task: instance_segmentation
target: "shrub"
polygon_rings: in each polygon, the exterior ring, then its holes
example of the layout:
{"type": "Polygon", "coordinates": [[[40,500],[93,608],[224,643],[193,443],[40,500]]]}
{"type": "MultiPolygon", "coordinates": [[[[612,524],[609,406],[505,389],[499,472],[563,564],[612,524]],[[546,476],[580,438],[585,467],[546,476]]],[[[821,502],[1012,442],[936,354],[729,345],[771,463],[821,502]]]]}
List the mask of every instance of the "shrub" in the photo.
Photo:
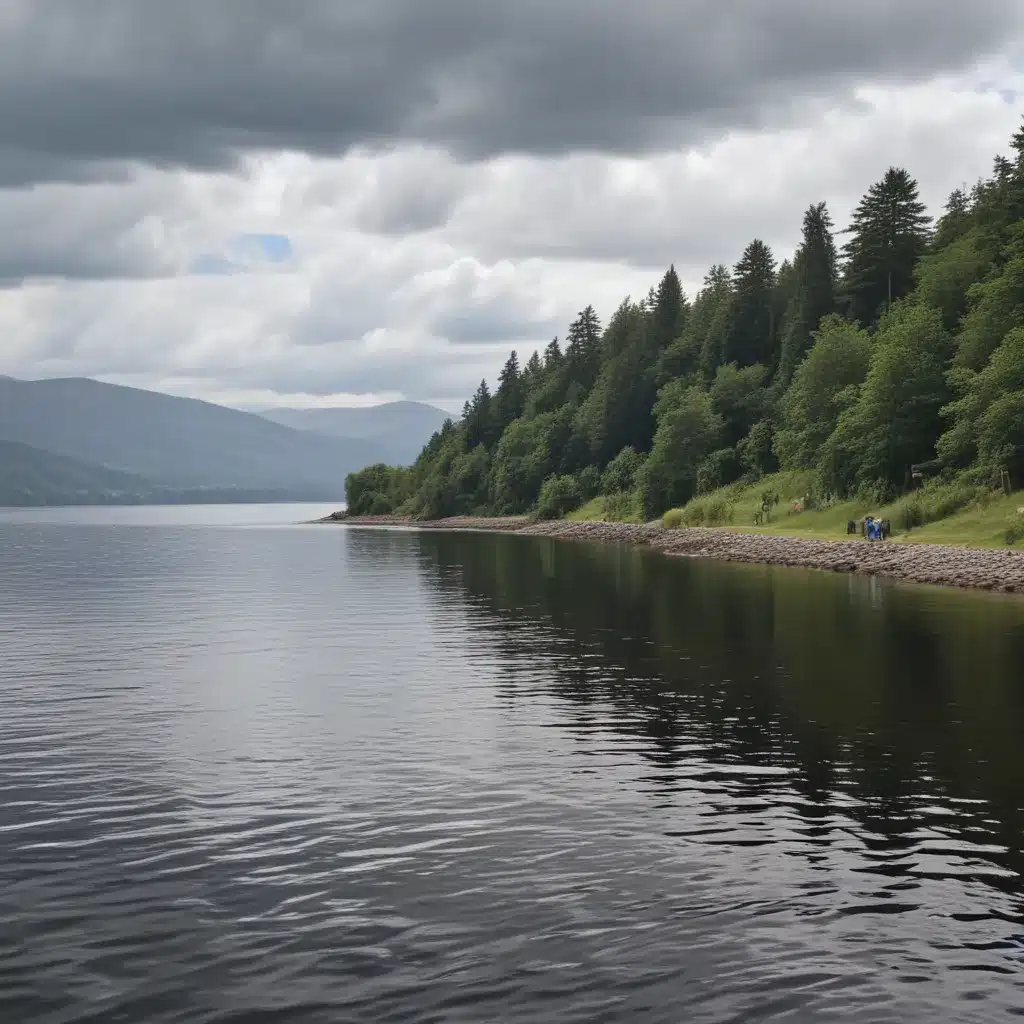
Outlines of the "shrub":
{"type": "Polygon", "coordinates": [[[675,508],[665,512],[662,518],[663,526],[667,529],[678,529],[682,524],[683,510],[679,508],[675,508]]]}
{"type": "Polygon", "coordinates": [[[1024,513],[1019,510],[1008,517],[1008,524],[1004,538],[1007,545],[1013,545],[1024,538],[1024,513]]]}
{"type": "Polygon", "coordinates": [[[571,475],[548,477],[542,484],[536,508],[536,516],[541,519],[556,519],[564,517],[566,513],[579,507],[584,502],[577,478],[571,475]]]}
{"type": "Polygon", "coordinates": [[[727,525],[733,522],[735,509],[732,503],[720,496],[716,497],[696,498],[680,510],[680,525],[691,526],[718,526],[727,525]]]}
{"type": "Polygon", "coordinates": [[[635,492],[628,492],[624,491],[606,495],[603,500],[603,508],[604,516],[607,520],[617,522],[636,522],[641,520],[642,512],[639,497],[635,492]]]}
{"type": "Polygon", "coordinates": [[[599,470],[594,465],[588,465],[581,470],[578,476],[578,480],[579,488],[584,500],[588,500],[596,496],[599,492],[601,488],[601,475],[599,470]]]}
{"type": "Polygon", "coordinates": [[[645,458],[628,445],[607,465],[601,478],[601,490],[603,494],[610,495],[632,491],[635,485],[637,472],[643,464],[645,458]]]}
{"type": "Polygon", "coordinates": [[[986,503],[992,499],[993,493],[990,488],[964,479],[957,479],[950,481],[931,481],[919,490],[905,496],[894,506],[891,518],[898,526],[907,531],[944,519],[966,508],[986,503]]]}

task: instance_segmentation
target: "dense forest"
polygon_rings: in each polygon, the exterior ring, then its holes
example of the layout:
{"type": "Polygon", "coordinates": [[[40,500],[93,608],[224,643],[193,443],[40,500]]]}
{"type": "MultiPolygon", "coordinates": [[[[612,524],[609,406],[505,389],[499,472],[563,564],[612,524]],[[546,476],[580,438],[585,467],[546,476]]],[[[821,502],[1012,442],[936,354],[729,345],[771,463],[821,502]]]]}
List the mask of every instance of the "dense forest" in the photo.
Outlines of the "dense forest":
{"type": "Polygon", "coordinates": [[[840,246],[825,202],[812,204],[804,215],[801,241],[792,259],[779,263],[762,239],[751,240],[734,266],[714,265],[691,301],[672,266],[642,301],[624,300],[604,327],[589,305],[559,338],[521,364],[512,352],[493,390],[483,380],[457,422],[447,421],[410,467],[371,466],[345,480],[351,514],[399,512],[427,519],[459,514],[533,514],[556,518],[601,494],[607,518],[651,518],[723,485],[787,469],[811,471],[819,497],[861,495],[884,501],[913,486],[912,465],[980,487],[1024,483],[1024,128],[1011,139],[1013,158],[997,157],[991,178],[952,193],[936,222],[926,213],[915,179],[904,169],[892,168],[860,199],[840,246]]]}

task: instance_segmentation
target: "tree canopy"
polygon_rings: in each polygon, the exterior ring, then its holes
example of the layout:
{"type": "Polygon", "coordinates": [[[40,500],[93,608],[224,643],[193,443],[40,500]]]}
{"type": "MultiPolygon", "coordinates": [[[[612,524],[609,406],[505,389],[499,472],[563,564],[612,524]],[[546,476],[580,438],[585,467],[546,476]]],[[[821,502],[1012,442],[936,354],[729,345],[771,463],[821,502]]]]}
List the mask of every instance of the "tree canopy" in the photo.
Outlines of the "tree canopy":
{"type": "Polygon", "coordinates": [[[953,192],[933,227],[910,172],[893,166],[865,194],[854,211],[842,250],[838,250],[827,205],[819,200],[806,208],[798,247],[780,263],[764,240],[754,237],[732,267],[716,262],[691,299],[672,265],[642,300],[624,299],[603,326],[593,305],[587,305],[567,328],[564,344],[556,337],[539,352],[509,354],[493,389],[483,380],[456,422],[446,422],[410,467],[372,466],[347,478],[347,497],[352,513],[400,511],[425,518],[464,513],[561,515],[598,493],[651,517],[708,489],[740,480],[751,481],[779,467],[814,472],[822,489],[838,494],[894,494],[908,486],[911,465],[936,459],[950,473],[968,473],[981,481],[1009,472],[1019,487],[1024,479],[1024,128],[1011,139],[1012,158],[997,157],[990,178],[953,192]]]}

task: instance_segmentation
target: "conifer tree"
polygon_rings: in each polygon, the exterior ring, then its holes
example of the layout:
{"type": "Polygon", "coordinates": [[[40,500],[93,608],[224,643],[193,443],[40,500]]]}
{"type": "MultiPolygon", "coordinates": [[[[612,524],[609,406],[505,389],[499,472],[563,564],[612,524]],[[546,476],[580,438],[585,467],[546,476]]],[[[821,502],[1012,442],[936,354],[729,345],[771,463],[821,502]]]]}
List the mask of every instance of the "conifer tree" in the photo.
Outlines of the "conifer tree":
{"type": "Polygon", "coordinates": [[[775,362],[775,341],[777,322],[775,306],[776,267],[771,250],[761,239],[755,239],[747,247],[734,269],[732,302],[725,347],[725,360],[743,367],[757,363],[770,366],[775,362]]]}
{"type": "Polygon", "coordinates": [[[662,278],[655,293],[653,306],[651,311],[650,341],[656,353],[660,353],[678,338],[683,328],[687,309],[687,302],[673,264],[662,278]]]}
{"type": "Polygon", "coordinates": [[[788,385],[797,366],[810,347],[812,336],[824,317],[834,312],[836,301],[837,269],[837,252],[832,233],[832,222],[826,204],[822,202],[811,206],[804,214],[802,242],[794,258],[794,291],[786,310],[782,334],[779,373],[780,384],[788,385]]]}
{"type": "Polygon", "coordinates": [[[845,260],[843,287],[849,317],[865,326],[873,326],[884,311],[913,288],[915,265],[928,246],[930,219],[919,197],[917,182],[904,169],[891,167],[880,181],[873,185],[857,206],[848,233],[852,236],[843,249],[845,260]]]}
{"type": "Polygon", "coordinates": [[[494,434],[493,427],[493,420],[492,399],[486,379],[482,379],[472,399],[465,404],[463,411],[463,423],[466,434],[467,446],[471,449],[479,444],[487,445],[491,443],[494,434]]]}
{"type": "Polygon", "coordinates": [[[499,376],[498,387],[493,400],[493,420],[496,431],[499,435],[511,422],[522,415],[525,397],[524,392],[524,384],[519,367],[517,353],[512,351],[499,376]]]}

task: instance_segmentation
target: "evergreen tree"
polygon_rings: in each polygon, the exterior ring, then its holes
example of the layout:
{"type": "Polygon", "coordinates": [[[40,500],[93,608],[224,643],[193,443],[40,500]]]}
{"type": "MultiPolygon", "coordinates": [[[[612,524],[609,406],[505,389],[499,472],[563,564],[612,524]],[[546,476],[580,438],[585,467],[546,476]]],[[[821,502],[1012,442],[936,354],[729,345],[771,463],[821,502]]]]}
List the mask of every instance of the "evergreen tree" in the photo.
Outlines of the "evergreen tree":
{"type": "Polygon", "coordinates": [[[566,358],[569,370],[569,381],[578,395],[584,395],[592,388],[600,369],[600,355],[601,327],[599,319],[593,307],[588,305],[570,326],[567,335],[566,358]]]}
{"type": "Polygon", "coordinates": [[[696,298],[690,324],[694,345],[700,352],[699,361],[700,370],[706,380],[710,380],[720,365],[725,361],[727,336],[733,299],[733,284],[730,270],[720,263],[711,267],[696,298]]]}
{"type": "Polygon", "coordinates": [[[784,386],[788,385],[797,366],[810,346],[813,335],[823,318],[834,311],[836,302],[837,268],[837,253],[832,232],[832,222],[826,204],[822,202],[811,206],[804,215],[801,244],[794,258],[794,292],[787,305],[782,334],[779,374],[780,383],[784,386]]]}
{"type": "Polygon", "coordinates": [[[468,448],[472,448],[479,444],[489,445],[494,437],[492,399],[486,379],[482,379],[472,399],[465,404],[463,411],[463,422],[468,448]]]}
{"type": "Polygon", "coordinates": [[[498,387],[493,400],[493,421],[498,437],[511,422],[522,416],[525,398],[523,378],[519,368],[517,353],[512,351],[499,376],[498,387]]]}
{"type": "Polygon", "coordinates": [[[564,361],[564,357],[560,347],[557,335],[546,347],[544,353],[544,368],[549,371],[560,367],[564,361]]]}
{"type": "Polygon", "coordinates": [[[654,297],[653,307],[650,311],[651,322],[650,329],[650,342],[658,354],[673,343],[679,336],[682,330],[687,310],[687,302],[673,264],[666,273],[659,284],[654,297]]]}
{"type": "Polygon", "coordinates": [[[882,180],[873,185],[857,206],[848,232],[852,237],[843,250],[845,261],[843,288],[848,316],[866,326],[873,326],[883,312],[913,288],[915,265],[928,246],[930,218],[919,198],[917,182],[903,169],[891,167],[882,180]]]}
{"type": "Polygon", "coordinates": [[[945,206],[943,215],[938,220],[932,242],[932,250],[937,251],[950,244],[963,235],[970,227],[972,223],[971,209],[972,201],[964,189],[958,188],[951,193],[945,206]]]}
{"type": "Polygon", "coordinates": [[[747,247],[734,269],[732,302],[725,346],[725,358],[727,362],[735,362],[740,368],[757,363],[767,366],[774,366],[777,319],[775,304],[776,271],[774,258],[769,247],[759,239],[755,239],[747,247]]]}

